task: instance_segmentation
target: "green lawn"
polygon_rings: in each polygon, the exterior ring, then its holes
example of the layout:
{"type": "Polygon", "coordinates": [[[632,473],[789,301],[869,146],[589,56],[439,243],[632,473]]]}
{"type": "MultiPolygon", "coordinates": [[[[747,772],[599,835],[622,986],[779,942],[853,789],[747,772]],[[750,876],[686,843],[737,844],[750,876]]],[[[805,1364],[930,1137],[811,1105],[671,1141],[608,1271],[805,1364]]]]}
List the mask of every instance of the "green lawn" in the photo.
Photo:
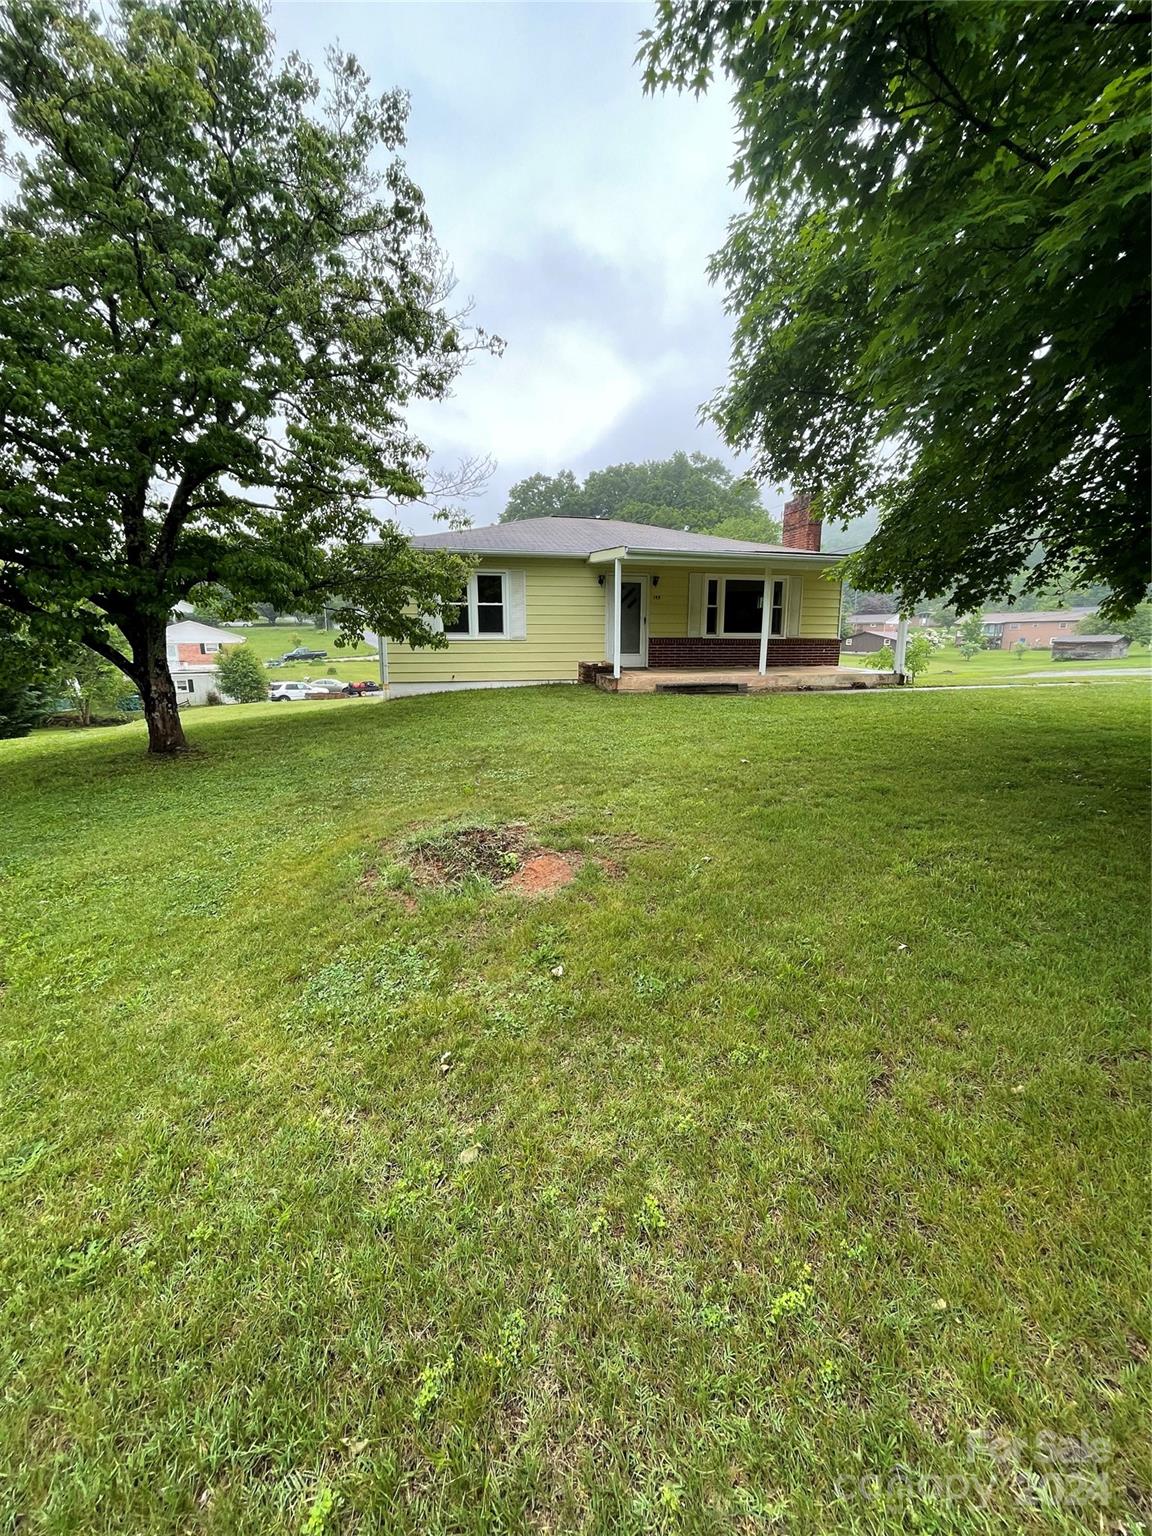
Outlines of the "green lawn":
{"type": "Polygon", "coordinates": [[[274,626],[256,625],[236,631],[262,660],[280,657],[298,645],[328,652],[327,661],[292,663],[269,671],[269,683],[283,679],[310,678],[331,675],[350,680],[365,678],[377,681],[379,673],[375,647],[364,643],[337,648],[337,632],[310,626],[279,623],[274,626]]]}
{"type": "MultiPolygon", "coordinates": [[[[955,646],[946,646],[933,655],[930,666],[918,676],[916,687],[979,683],[1036,682],[1028,673],[1051,673],[1053,682],[1063,677],[1117,669],[1146,671],[1152,668],[1152,651],[1146,646],[1131,646],[1127,657],[1113,660],[1082,662],[1053,662],[1050,650],[1030,650],[1021,655],[1000,650],[982,652],[966,659],[955,646]]],[[[841,660],[845,665],[864,665],[864,657],[842,651],[841,660]]]]}
{"type": "Polygon", "coordinates": [[[1144,686],[1017,692],[679,698],[551,688],[367,703],[197,710],[184,723],[202,754],[148,761],[141,726],[0,743],[3,1093],[0,1097],[0,1531],[27,1533],[717,1533],[1134,1531],[1146,1488],[1147,710],[1144,686]],[[444,893],[404,885],[402,844],[457,818],[529,824],[542,845],[587,856],[573,884],[535,903],[475,879],[444,893]]]}

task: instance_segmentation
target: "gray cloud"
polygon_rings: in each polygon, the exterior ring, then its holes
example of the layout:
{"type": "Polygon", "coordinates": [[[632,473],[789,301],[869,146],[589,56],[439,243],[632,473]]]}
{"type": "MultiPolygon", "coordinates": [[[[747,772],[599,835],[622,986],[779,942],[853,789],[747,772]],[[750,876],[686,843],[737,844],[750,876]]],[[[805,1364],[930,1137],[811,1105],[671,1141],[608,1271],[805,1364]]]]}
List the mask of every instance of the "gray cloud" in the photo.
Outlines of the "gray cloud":
{"type": "Polygon", "coordinates": [[[718,91],[703,99],[644,96],[634,57],[639,32],[652,14],[645,4],[311,3],[273,4],[278,43],[321,64],[325,46],[335,41],[357,53],[378,87],[402,86],[413,95],[407,163],[426,194],[434,227],[458,274],[460,293],[474,297],[474,320],[507,339],[503,360],[479,359],[464,374],[451,401],[415,410],[412,420],[441,463],[467,454],[493,454],[500,463],[486,494],[469,509],[479,521],[498,517],[510,483],[537,470],[586,470],[621,460],[663,456],[680,448],[728,455],[712,427],[698,423],[697,409],[724,378],[729,328],[719,296],[708,284],[704,268],[738,202],[726,176],[733,140],[729,104],[718,91]]]}

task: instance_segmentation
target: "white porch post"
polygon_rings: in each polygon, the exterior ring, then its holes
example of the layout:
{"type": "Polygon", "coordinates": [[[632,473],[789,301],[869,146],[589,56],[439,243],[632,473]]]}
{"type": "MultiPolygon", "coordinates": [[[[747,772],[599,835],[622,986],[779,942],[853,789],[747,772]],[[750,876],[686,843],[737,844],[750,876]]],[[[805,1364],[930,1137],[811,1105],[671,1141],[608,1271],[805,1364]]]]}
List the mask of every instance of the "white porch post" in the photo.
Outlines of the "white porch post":
{"type": "Polygon", "coordinates": [[[622,586],[622,561],[617,557],[613,563],[613,591],[614,597],[612,658],[614,678],[619,679],[621,672],[621,608],[622,586]]]}
{"type": "Polygon", "coordinates": [[[764,590],[762,606],[762,620],[760,641],[758,670],[760,675],[764,675],[766,671],[767,653],[771,611],[771,578],[770,571],[766,569],[764,575],[764,590]]]}
{"type": "Polygon", "coordinates": [[[908,619],[902,615],[899,617],[893,655],[893,669],[897,676],[903,676],[905,669],[908,629],[908,619]]]}

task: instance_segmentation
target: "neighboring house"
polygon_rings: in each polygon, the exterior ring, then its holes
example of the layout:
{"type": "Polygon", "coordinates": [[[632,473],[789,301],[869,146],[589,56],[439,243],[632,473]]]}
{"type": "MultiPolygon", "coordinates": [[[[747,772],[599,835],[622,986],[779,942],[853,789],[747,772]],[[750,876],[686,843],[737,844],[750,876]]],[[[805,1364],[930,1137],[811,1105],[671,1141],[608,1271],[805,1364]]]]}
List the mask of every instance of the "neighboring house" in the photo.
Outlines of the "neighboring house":
{"type": "Polygon", "coordinates": [[[200,705],[206,703],[209,692],[220,693],[216,682],[215,657],[223,646],[244,644],[246,639],[233,631],[190,620],[182,620],[168,625],[166,629],[166,656],[176,689],[178,702],[184,705],[200,705]]]}
{"type": "Polygon", "coordinates": [[[1130,641],[1125,636],[1105,635],[1070,635],[1054,637],[1051,642],[1051,653],[1053,661],[1116,659],[1126,657],[1130,641]]]}
{"type": "Polygon", "coordinates": [[[169,663],[187,666],[214,665],[210,659],[224,646],[245,643],[244,637],[237,636],[233,631],[192,620],[185,619],[168,625],[166,629],[166,650],[169,663]]]}
{"type": "Polygon", "coordinates": [[[865,654],[878,652],[886,646],[894,646],[897,632],[895,626],[891,629],[858,629],[842,642],[842,650],[855,654],[865,654]]]}
{"type": "Polygon", "coordinates": [[[984,633],[991,643],[989,648],[1010,649],[1023,639],[1029,648],[1043,649],[1048,647],[1054,638],[1074,632],[1079,621],[1096,612],[1095,608],[1083,607],[1048,611],[1030,611],[987,613],[983,615],[984,633]]]}
{"type": "Polygon", "coordinates": [[[479,557],[457,613],[445,623],[446,649],[419,649],[392,642],[386,648],[391,693],[575,681],[583,663],[613,669],[720,667],[750,669],[836,665],[839,657],[840,583],[823,575],[841,557],[820,552],[821,529],[801,498],[785,507],[783,544],[761,544],[620,521],[571,518],[538,518],[413,538],[416,548],[450,550],[479,557]]]}

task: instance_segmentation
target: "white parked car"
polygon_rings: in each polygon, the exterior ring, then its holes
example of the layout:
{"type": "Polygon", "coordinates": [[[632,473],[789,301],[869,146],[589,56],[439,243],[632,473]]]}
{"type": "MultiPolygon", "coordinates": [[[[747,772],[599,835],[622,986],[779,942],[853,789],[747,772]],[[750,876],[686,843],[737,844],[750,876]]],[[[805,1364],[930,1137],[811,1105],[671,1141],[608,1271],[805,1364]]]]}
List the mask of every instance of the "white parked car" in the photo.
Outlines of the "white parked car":
{"type": "Polygon", "coordinates": [[[294,680],[284,680],[274,684],[270,691],[269,697],[271,701],[307,700],[310,695],[310,685],[302,681],[294,680]]]}

